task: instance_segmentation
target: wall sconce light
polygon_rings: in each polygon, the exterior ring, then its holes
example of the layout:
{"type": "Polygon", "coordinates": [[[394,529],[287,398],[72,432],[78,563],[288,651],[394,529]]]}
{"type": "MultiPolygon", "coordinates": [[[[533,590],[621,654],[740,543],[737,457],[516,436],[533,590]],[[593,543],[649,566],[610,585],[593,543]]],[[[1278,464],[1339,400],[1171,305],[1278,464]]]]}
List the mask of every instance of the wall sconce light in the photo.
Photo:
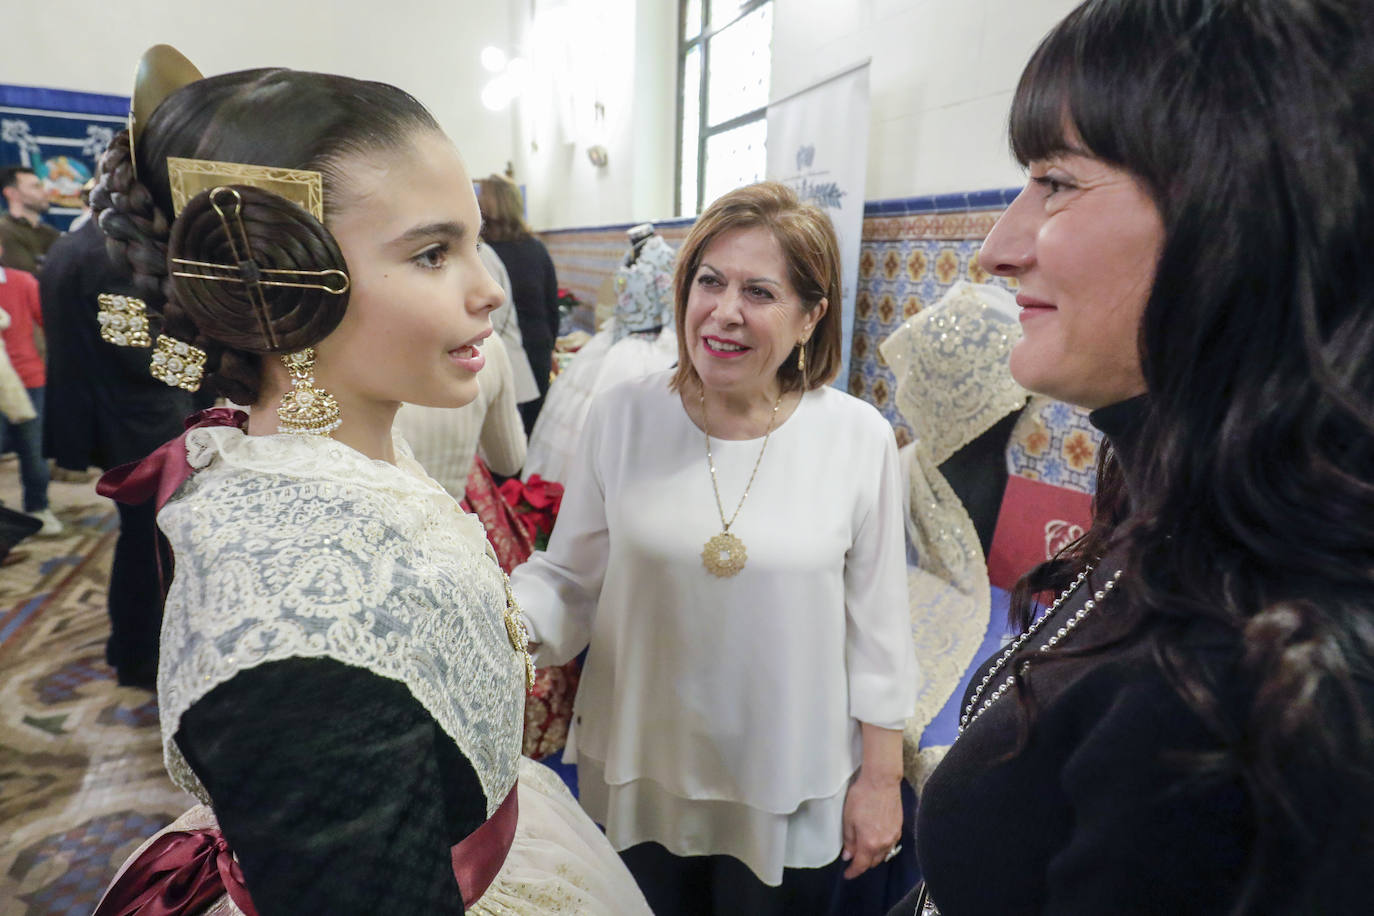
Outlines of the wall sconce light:
{"type": "Polygon", "coordinates": [[[480,96],[482,103],[489,111],[500,111],[504,109],[525,90],[532,72],[528,60],[517,56],[509,58],[500,48],[489,46],[481,50],[480,59],[483,67],[494,75],[481,90],[480,96]]]}

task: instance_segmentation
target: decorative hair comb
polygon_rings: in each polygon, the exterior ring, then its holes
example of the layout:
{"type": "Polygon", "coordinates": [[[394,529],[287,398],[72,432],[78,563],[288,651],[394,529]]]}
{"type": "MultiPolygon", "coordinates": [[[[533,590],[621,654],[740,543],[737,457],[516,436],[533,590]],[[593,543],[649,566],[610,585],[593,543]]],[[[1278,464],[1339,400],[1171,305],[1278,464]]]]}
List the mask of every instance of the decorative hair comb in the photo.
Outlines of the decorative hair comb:
{"type": "Polygon", "coordinates": [[[168,157],[167,161],[174,216],[179,215],[188,201],[201,192],[231,185],[246,185],[277,195],[297,204],[322,222],[324,217],[321,173],[314,171],[175,157],[168,157]]]}
{"type": "Polygon", "coordinates": [[[170,45],[160,44],[148,49],[142,57],[137,68],[127,124],[130,144],[130,161],[137,178],[136,145],[143,129],[160,103],[178,89],[204,78],[200,71],[183,55],[170,45]]]}

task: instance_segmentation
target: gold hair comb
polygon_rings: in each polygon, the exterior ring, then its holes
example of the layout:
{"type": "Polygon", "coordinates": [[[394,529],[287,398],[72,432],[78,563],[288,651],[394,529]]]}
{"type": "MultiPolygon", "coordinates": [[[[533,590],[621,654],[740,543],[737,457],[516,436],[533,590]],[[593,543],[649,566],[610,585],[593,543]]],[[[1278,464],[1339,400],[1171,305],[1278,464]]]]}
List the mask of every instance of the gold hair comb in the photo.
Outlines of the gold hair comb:
{"type": "Polygon", "coordinates": [[[246,185],[277,195],[297,204],[322,222],[323,218],[322,175],[314,171],[175,157],[168,157],[167,161],[174,216],[179,215],[187,202],[201,192],[229,185],[246,185]]]}
{"type": "Polygon", "coordinates": [[[127,124],[130,144],[130,160],[136,178],[138,172],[135,151],[140,134],[158,106],[175,91],[193,82],[203,79],[201,72],[183,55],[170,45],[160,44],[148,49],[142,57],[137,68],[127,124]]]}

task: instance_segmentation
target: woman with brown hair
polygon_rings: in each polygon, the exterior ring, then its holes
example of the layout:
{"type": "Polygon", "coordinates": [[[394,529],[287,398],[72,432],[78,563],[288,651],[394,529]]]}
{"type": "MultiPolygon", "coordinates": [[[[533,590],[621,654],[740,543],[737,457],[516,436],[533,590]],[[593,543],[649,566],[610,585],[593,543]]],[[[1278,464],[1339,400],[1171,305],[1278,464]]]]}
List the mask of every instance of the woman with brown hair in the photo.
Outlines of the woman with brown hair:
{"type": "Polygon", "coordinates": [[[608,831],[657,914],[825,913],[841,876],[859,874],[889,855],[900,832],[901,727],[912,709],[916,674],[907,611],[900,472],[892,428],[874,408],[829,386],[840,366],[840,284],[838,246],[828,218],[780,184],[764,183],[730,192],[703,212],[680,252],[674,284],[679,366],[611,388],[593,403],[549,547],[515,572],[512,582],[531,623],[531,642],[541,663],[559,663],[590,645],[566,753],[578,763],[581,802],[608,831]]]}
{"type": "Polygon", "coordinates": [[[512,287],[512,296],[526,355],[534,375],[539,395],[537,399],[520,403],[519,408],[527,436],[531,432],[541,409],[550,383],[553,350],[559,329],[558,285],[554,265],[543,243],[531,233],[524,219],[524,201],[520,190],[514,183],[500,175],[493,174],[480,181],[478,201],[483,221],[482,238],[496,253],[507,269],[512,287]]]}

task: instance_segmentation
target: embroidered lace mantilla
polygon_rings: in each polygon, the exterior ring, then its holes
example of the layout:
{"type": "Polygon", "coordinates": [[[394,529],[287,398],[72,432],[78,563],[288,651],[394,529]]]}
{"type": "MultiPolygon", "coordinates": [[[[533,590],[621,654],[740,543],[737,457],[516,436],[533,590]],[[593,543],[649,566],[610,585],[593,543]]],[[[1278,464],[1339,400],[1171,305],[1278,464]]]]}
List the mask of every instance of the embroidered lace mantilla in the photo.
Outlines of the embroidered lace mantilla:
{"type": "Polygon", "coordinates": [[[990,591],[986,562],[972,519],[937,466],[1026,402],[1027,393],[1012,380],[1008,368],[1009,353],[1021,335],[1014,300],[999,287],[959,283],[936,304],[912,316],[879,347],[898,380],[895,402],[916,433],[907,472],[909,483],[908,534],[919,564],[909,575],[911,621],[918,663],[923,676],[914,714],[906,724],[904,742],[908,780],[918,787],[940,756],[918,748],[922,732],[948,700],[981,644],[990,611],[990,591]]]}
{"type": "Polygon", "coordinates": [[[490,817],[515,784],[523,718],[524,671],[503,626],[504,581],[479,524],[419,468],[403,441],[397,440],[398,466],[376,461],[328,438],[281,435],[250,437],[233,428],[196,428],[186,436],[188,460],[198,470],[159,513],[158,521],[173,546],[176,566],[163,624],[159,694],[165,761],[174,782],[208,804],[209,798],[172,740],[184,711],[212,689],[252,666],[293,657],[334,659],[404,683],[473,765],[484,792],[490,817]]]}

